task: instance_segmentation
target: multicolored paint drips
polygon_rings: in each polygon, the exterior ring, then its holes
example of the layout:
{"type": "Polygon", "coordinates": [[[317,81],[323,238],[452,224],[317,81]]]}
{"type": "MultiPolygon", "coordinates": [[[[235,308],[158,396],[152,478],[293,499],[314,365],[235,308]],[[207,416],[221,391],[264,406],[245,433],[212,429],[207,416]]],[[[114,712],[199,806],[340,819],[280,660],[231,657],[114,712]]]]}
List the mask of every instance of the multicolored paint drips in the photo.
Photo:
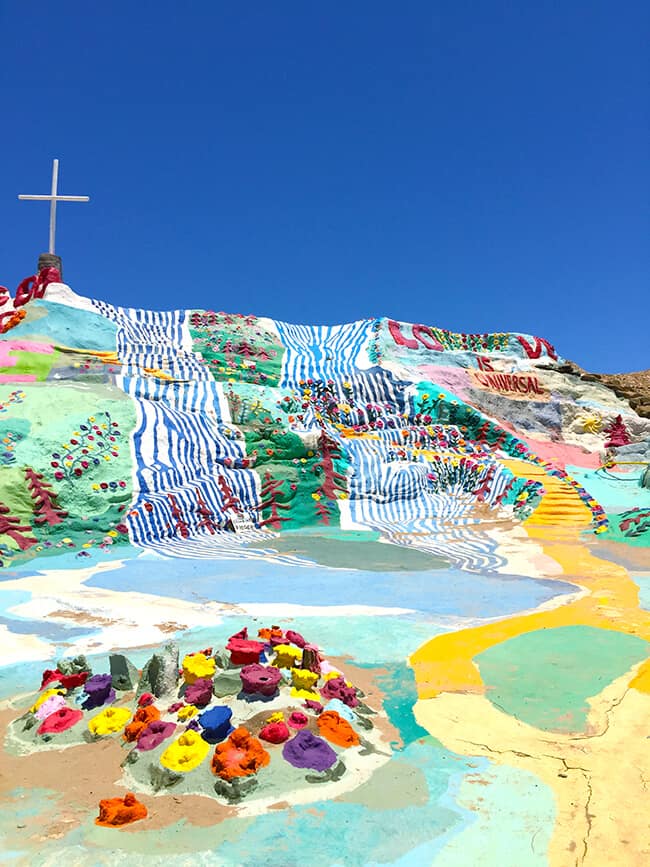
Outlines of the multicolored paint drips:
{"type": "Polygon", "coordinates": [[[462,334],[380,318],[321,328],[211,311],[152,312],[118,307],[79,296],[53,281],[12,320],[1,341],[0,398],[0,619],[5,779],[0,823],[8,851],[29,862],[110,863],[111,854],[163,864],[295,864],[374,864],[597,865],[605,846],[613,864],[642,863],[649,853],[642,799],[650,776],[646,724],[650,716],[649,607],[650,422],[604,384],[585,378],[544,339],[522,334],[462,334]]]}

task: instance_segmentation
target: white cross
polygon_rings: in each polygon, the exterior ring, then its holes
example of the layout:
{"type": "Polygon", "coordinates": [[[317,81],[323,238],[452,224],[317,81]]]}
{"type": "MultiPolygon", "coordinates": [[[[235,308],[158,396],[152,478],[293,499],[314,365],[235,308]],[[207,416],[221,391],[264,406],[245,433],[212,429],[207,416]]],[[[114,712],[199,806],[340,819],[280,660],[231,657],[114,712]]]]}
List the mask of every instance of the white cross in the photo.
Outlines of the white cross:
{"type": "Polygon", "coordinates": [[[50,201],[49,254],[55,254],[56,209],[57,202],[67,201],[70,202],[89,202],[89,196],[62,196],[57,194],[59,160],[54,158],[53,163],[51,195],[19,195],[17,199],[24,200],[33,200],[50,201]]]}

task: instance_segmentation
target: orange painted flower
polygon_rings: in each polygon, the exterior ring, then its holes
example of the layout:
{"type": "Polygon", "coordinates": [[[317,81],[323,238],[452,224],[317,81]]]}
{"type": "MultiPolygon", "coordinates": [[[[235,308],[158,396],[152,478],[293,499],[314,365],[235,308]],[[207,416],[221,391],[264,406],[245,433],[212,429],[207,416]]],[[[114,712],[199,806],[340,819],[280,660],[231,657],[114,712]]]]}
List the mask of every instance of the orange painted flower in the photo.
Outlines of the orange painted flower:
{"type": "Polygon", "coordinates": [[[211,764],[213,773],[222,779],[226,780],[253,775],[262,767],[270,763],[270,755],[264,748],[259,740],[253,736],[244,726],[240,726],[231,733],[227,740],[217,746],[211,764]]]}
{"type": "Polygon", "coordinates": [[[134,793],[128,793],[122,798],[114,798],[101,800],[99,806],[99,815],[95,820],[95,824],[107,827],[115,827],[124,825],[147,817],[147,810],[145,806],[135,798],[134,793]]]}
{"type": "Polygon", "coordinates": [[[360,741],[358,736],[348,721],[342,717],[335,711],[324,711],[317,719],[317,723],[321,736],[333,743],[339,746],[346,748],[359,745],[360,741]]]}
{"type": "Polygon", "coordinates": [[[141,732],[148,726],[150,722],[160,719],[160,711],[152,704],[138,708],[134,715],[133,720],[125,727],[124,734],[125,741],[131,742],[136,741],[141,732]]]}

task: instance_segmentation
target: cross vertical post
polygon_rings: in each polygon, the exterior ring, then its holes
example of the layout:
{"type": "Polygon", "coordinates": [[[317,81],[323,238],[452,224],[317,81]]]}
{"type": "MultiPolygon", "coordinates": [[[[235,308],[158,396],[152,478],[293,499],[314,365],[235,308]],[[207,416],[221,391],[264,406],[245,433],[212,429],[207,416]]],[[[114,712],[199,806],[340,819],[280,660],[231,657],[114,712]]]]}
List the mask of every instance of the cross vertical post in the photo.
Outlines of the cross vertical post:
{"type": "Polygon", "coordinates": [[[18,195],[18,200],[46,201],[50,202],[49,245],[49,256],[59,259],[59,271],[60,269],[60,260],[56,255],[55,251],[56,229],[56,211],[58,202],[87,202],[90,200],[88,196],[64,196],[58,194],[58,182],[59,160],[54,158],[53,162],[51,192],[51,195],[18,195]]]}
{"type": "Polygon", "coordinates": [[[49,254],[55,255],[55,240],[56,218],[56,201],[58,182],[58,175],[59,163],[58,159],[53,159],[52,183],[51,192],[50,215],[49,240],[49,254]]]}

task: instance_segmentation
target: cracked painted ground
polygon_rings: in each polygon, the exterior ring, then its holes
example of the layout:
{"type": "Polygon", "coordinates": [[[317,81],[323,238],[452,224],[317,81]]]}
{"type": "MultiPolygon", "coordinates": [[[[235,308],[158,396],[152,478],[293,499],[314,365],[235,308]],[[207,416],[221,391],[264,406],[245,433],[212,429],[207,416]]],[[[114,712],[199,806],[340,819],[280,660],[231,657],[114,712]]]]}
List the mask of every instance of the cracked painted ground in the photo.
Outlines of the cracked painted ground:
{"type": "Polygon", "coordinates": [[[2,733],[0,834],[3,864],[303,865],[411,865],[511,867],[649,863],[650,699],[650,424],[602,382],[587,380],[545,340],[522,334],[469,335],[377,318],[341,326],[298,326],[253,316],[194,310],[158,313],[120,308],[82,297],[56,282],[2,335],[0,361],[0,722],[2,733]]]}

